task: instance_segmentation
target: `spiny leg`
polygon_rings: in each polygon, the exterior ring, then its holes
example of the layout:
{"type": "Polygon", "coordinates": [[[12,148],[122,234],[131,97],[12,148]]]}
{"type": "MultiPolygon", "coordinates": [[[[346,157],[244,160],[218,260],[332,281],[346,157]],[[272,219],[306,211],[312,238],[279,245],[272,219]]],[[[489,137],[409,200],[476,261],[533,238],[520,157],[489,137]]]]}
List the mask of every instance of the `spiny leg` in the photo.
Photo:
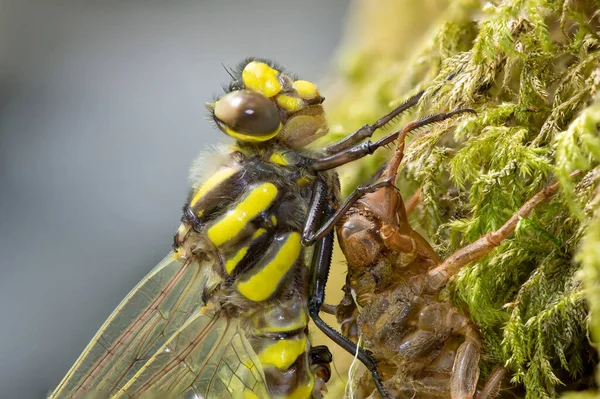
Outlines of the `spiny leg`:
{"type": "MultiPolygon", "coordinates": [[[[363,126],[354,132],[337,142],[326,147],[324,151],[329,154],[336,153],[348,149],[361,141],[372,136],[375,131],[387,124],[407,110],[418,104],[418,103],[426,91],[422,90],[411,97],[372,124],[368,124],[363,126]]],[[[451,80],[461,70],[457,70],[446,77],[444,82],[451,80]]],[[[434,91],[434,95],[439,89],[434,91]]]]}
{"type": "MultiPolygon", "coordinates": [[[[325,289],[330,268],[334,242],[334,233],[331,228],[314,246],[313,258],[311,264],[311,278],[309,286],[309,314],[317,326],[331,339],[351,354],[357,354],[358,359],[364,364],[371,373],[375,382],[383,398],[388,397],[376,367],[376,363],[373,357],[327,324],[320,316],[320,311],[325,299],[325,289]]],[[[305,233],[314,231],[321,218],[327,218],[334,214],[334,210],[330,202],[331,194],[325,182],[317,179],[313,185],[313,194],[309,211],[306,220],[303,235],[303,242],[305,233]]]]}
{"type": "Polygon", "coordinates": [[[345,137],[339,141],[326,147],[324,151],[329,154],[336,153],[348,149],[361,141],[372,136],[375,131],[387,124],[404,112],[417,104],[425,92],[426,91],[421,91],[408,99],[404,102],[372,124],[368,124],[363,126],[354,132],[345,137]]]}
{"type": "Polygon", "coordinates": [[[402,159],[405,138],[410,132],[428,125],[443,121],[455,115],[466,112],[475,112],[471,109],[460,109],[445,113],[434,114],[411,122],[404,126],[399,132],[395,132],[374,143],[366,142],[349,150],[318,160],[311,160],[309,166],[315,170],[331,169],[364,156],[382,146],[390,143],[398,138],[399,144],[395,154],[386,167],[379,181],[368,186],[361,186],[354,190],[342,204],[328,219],[324,221],[321,227],[317,228],[317,220],[322,214],[315,204],[326,201],[325,194],[327,189],[324,182],[317,180],[313,188],[314,193],[302,238],[303,245],[310,245],[325,236],[355,203],[365,194],[373,192],[382,187],[393,185],[396,177],[398,167],[402,159]],[[318,169],[325,165],[330,165],[322,169],[318,169]],[[364,149],[372,148],[372,151],[364,149]]]}
{"type": "MultiPolygon", "coordinates": [[[[384,180],[365,186],[358,186],[346,199],[326,222],[317,230],[316,223],[316,218],[312,217],[310,211],[307,220],[311,223],[307,223],[303,232],[302,240],[302,244],[306,246],[310,246],[330,232],[337,223],[356,202],[364,195],[375,191],[383,187],[394,184],[388,180],[384,180]]],[[[322,193],[326,186],[324,182],[316,181],[314,192],[322,193]]],[[[320,198],[316,199],[313,198],[313,205],[320,201],[320,198]]],[[[317,209],[312,205],[311,210],[317,209]]]]}
{"type": "MultiPolygon", "coordinates": [[[[372,374],[374,382],[383,398],[389,397],[384,387],[377,368],[376,362],[372,356],[347,338],[328,325],[320,316],[320,310],[325,298],[325,288],[331,263],[333,248],[334,234],[332,230],[322,239],[315,244],[313,259],[311,267],[311,283],[309,287],[309,314],[319,329],[327,336],[351,354],[356,354],[358,359],[363,363],[372,374]]],[[[329,204],[329,212],[333,211],[329,204]]]]}
{"type": "MultiPolygon", "coordinates": [[[[525,203],[519,209],[506,223],[497,230],[489,233],[470,244],[460,249],[451,255],[442,263],[428,272],[427,277],[426,289],[431,292],[435,292],[442,288],[454,274],[464,266],[488,254],[514,231],[520,219],[528,217],[538,204],[553,195],[559,186],[558,182],[544,188],[525,203]]],[[[570,177],[576,177],[580,172],[576,171],[570,177]]]]}
{"type": "MultiPolygon", "coordinates": [[[[396,139],[399,133],[395,132],[375,142],[367,141],[354,146],[319,159],[312,159],[307,162],[306,167],[314,171],[330,170],[371,154],[376,150],[381,147],[391,143],[396,139]]],[[[411,131],[435,123],[443,121],[457,114],[468,112],[475,113],[475,111],[469,108],[465,108],[452,111],[448,113],[440,113],[428,116],[408,124],[403,130],[411,131]]]]}
{"type": "MultiPolygon", "coordinates": [[[[379,202],[385,206],[381,211],[383,224],[380,229],[380,236],[388,248],[397,253],[402,253],[410,255],[409,259],[413,259],[419,256],[423,261],[427,261],[436,266],[440,261],[436,253],[427,242],[418,234],[413,231],[408,222],[408,212],[414,210],[420,198],[420,189],[408,200],[408,205],[404,205],[401,196],[397,190],[390,188],[386,188],[379,194],[384,196],[379,202]]],[[[409,131],[414,130],[413,122],[411,122],[398,134],[398,143],[394,154],[384,169],[382,173],[381,177],[387,181],[395,181],[397,176],[398,170],[404,156],[405,142],[406,137],[409,131]]],[[[461,112],[463,110],[457,110],[450,113],[445,114],[446,118],[461,112]]]]}

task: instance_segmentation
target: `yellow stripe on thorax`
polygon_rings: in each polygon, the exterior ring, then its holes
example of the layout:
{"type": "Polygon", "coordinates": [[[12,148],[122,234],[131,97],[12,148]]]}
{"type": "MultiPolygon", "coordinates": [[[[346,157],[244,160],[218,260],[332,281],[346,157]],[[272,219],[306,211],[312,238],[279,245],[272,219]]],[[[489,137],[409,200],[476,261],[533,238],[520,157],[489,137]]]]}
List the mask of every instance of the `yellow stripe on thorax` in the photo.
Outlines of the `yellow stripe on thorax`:
{"type": "Polygon", "coordinates": [[[263,228],[260,228],[255,231],[256,232],[252,235],[252,239],[256,239],[258,238],[267,232],[267,230],[263,228]]]}
{"type": "Polygon", "coordinates": [[[300,234],[296,232],[292,232],[288,236],[285,242],[276,254],[274,258],[255,274],[251,276],[248,280],[240,282],[237,286],[238,291],[247,298],[253,301],[262,301],[268,299],[276,290],[280,281],[295,263],[301,251],[300,234]]]}
{"type": "Polygon", "coordinates": [[[297,359],[301,355],[305,352],[307,343],[306,338],[303,336],[298,339],[282,339],[267,347],[259,353],[259,359],[263,366],[270,365],[274,366],[283,371],[287,370],[297,359]]]}
{"type": "Polygon", "coordinates": [[[278,191],[275,185],[271,183],[263,183],[251,191],[236,207],[225,214],[218,222],[208,229],[207,234],[209,239],[215,246],[219,246],[237,236],[252,219],[269,207],[274,200],[278,191]]]}
{"type": "Polygon", "coordinates": [[[230,167],[223,167],[218,170],[209,178],[205,181],[194,195],[190,203],[191,208],[207,193],[219,184],[235,173],[237,169],[230,167]]]}
{"type": "Polygon", "coordinates": [[[234,256],[234,257],[228,260],[225,265],[226,272],[229,274],[233,273],[232,272],[239,263],[244,257],[248,251],[249,247],[245,247],[241,248],[234,256]]]}

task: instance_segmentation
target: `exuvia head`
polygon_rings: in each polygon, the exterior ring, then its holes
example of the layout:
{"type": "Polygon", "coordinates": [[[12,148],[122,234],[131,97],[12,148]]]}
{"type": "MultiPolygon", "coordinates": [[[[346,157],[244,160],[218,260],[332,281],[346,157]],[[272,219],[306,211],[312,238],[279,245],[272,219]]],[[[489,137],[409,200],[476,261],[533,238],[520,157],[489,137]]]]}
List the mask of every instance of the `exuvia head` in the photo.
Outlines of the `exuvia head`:
{"type": "Polygon", "coordinates": [[[265,60],[251,59],[243,62],[238,69],[231,74],[233,80],[228,87],[227,93],[212,104],[207,104],[213,118],[220,130],[239,141],[253,143],[275,140],[291,148],[301,148],[326,134],[328,129],[322,104],[323,98],[314,84],[304,80],[295,80],[272,63],[265,60]]]}

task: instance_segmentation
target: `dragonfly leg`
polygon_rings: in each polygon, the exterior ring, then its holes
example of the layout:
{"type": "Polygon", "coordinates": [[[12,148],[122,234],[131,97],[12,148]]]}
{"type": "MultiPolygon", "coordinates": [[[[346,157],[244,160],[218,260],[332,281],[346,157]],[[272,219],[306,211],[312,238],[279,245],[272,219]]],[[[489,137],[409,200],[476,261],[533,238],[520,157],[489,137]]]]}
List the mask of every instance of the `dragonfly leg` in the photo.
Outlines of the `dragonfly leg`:
{"type": "Polygon", "coordinates": [[[306,166],[314,171],[330,170],[363,157],[372,153],[379,148],[392,142],[401,134],[405,135],[411,131],[436,123],[443,121],[455,115],[467,112],[472,113],[476,112],[468,107],[461,109],[457,109],[447,113],[440,113],[431,115],[409,123],[400,132],[395,132],[384,137],[377,141],[373,142],[369,140],[352,147],[345,149],[322,158],[309,160],[306,166]]]}
{"type": "Polygon", "coordinates": [[[404,102],[372,124],[367,124],[335,143],[330,145],[323,150],[327,153],[334,153],[348,149],[361,141],[372,136],[376,130],[384,126],[403,113],[417,104],[425,92],[426,91],[421,91],[408,99],[404,102]]]}
{"type": "Polygon", "coordinates": [[[395,154],[384,171],[381,180],[368,186],[361,186],[354,190],[351,194],[333,214],[323,222],[321,227],[317,229],[317,219],[321,217],[323,208],[327,199],[328,188],[324,181],[316,180],[313,187],[313,196],[302,239],[303,245],[310,245],[325,236],[355,203],[366,194],[374,192],[381,188],[388,187],[399,197],[396,189],[393,185],[396,177],[396,171],[402,159],[404,147],[404,139],[409,132],[434,123],[440,122],[458,114],[468,112],[475,113],[472,109],[464,108],[445,113],[434,114],[424,118],[410,122],[402,130],[391,134],[374,143],[367,141],[357,146],[325,158],[318,160],[311,160],[309,164],[314,170],[322,170],[331,169],[369,154],[381,146],[386,145],[397,139],[400,141],[395,154]]]}
{"type": "MultiPolygon", "coordinates": [[[[345,137],[339,141],[324,148],[324,151],[329,154],[345,150],[365,139],[371,137],[376,130],[384,126],[409,109],[418,104],[418,103],[426,91],[422,90],[406,100],[391,111],[372,124],[368,124],[363,126],[354,132],[345,137]]],[[[461,71],[458,70],[446,76],[445,81],[449,81],[461,71]]]]}
{"type": "MultiPolygon", "coordinates": [[[[324,334],[351,354],[356,354],[357,358],[363,363],[372,374],[374,382],[383,398],[389,398],[378,371],[376,362],[372,355],[363,349],[331,327],[320,317],[320,310],[325,298],[325,288],[331,264],[331,259],[333,250],[334,232],[332,231],[316,243],[311,268],[311,283],[309,287],[309,314],[317,326],[324,334]]],[[[333,209],[329,207],[329,212],[333,213],[333,209]]]]}
{"type": "Polygon", "coordinates": [[[313,190],[313,197],[311,201],[311,205],[303,233],[302,240],[303,245],[309,246],[313,244],[318,240],[322,239],[328,232],[332,231],[335,226],[344,216],[349,209],[363,196],[384,187],[393,185],[393,183],[389,178],[366,186],[358,186],[346,199],[333,214],[326,219],[320,227],[317,227],[318,218],[322,216],[323,212],[321,204],[325,203],[325,195],[328,191],[326,184],[320,180],[316,180],[313,190]]]}
{"type": "MultiPolygon", "coordinates": [[[[314,251],[311,266],[311,278],[309,286],[309,314],[319,329],[327,336],[351,354],[357,354],[358,359],[366,366],[373,376],[375,384],[384,398],[388,397],[378,372],[375,359],[368,353],[327,324],[320,316],[321,307],[325,301],[325,289],[331,264],[334,242],[334,232],[331,228],[314,246],[314,251]]],[[[317,181],[314,186],[313,197],[311,201],[311,208],[307,217],[304,231],[313,232],[321,218],[329,219],[335,212],[332,205],[329,201],[331,197],[326,185],[317,181]]]]}

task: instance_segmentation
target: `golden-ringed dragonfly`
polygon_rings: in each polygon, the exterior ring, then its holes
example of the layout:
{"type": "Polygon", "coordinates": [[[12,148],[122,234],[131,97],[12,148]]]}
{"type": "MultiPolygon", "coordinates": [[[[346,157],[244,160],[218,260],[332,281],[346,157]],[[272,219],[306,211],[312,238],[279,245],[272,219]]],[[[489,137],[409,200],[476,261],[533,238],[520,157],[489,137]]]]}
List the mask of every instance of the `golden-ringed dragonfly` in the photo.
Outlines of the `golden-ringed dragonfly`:
{"type": "MultiPolygon", "coordinates": [[[[309,316],[328,337],[359,358],[371,372],[382,395],[386,396],[373,357],[327,325],[319,316],[333,248],[333,226],[350,204],[340,204],[339,183],[334,168],[365,156],[396,139],[396,132],[374,142],[362,141],[420,99],[421,92],[371,125],[367,125],[337,143],[318,151],[305,148],[328,131],[320,93],[312,82],[295,79],[269,60],[248,58],[230,73],[232,80],[218,100],[207,106],[217,127],[236,141],[218,163],[200,167],[184,208],[181,224],[174,238],[174,250],[136,286],[111,315],[49,398],[93,397],[128,398],[132,397],[239,398],[319,398],[330,373],[331,354],[325,346],[312,347],[306,334],[309,316]]],[[[429,123],[425,118],[417,128],[429,123]]]]}

